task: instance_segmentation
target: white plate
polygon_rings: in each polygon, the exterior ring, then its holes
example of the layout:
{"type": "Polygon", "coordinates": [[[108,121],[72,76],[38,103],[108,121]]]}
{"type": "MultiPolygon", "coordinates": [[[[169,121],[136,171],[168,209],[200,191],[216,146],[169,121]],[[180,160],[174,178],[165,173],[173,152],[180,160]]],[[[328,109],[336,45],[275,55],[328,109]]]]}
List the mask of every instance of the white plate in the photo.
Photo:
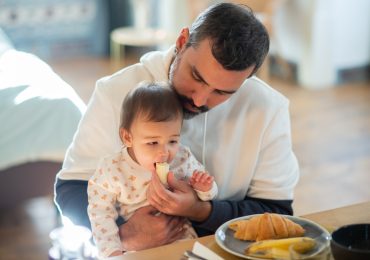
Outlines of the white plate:
{"type": "MultiPolygon", "coordinates": [[[[255,216],[261,215],[263,214],[256,214],[233,219],[228,221],[218,228],[215,234],[215,238],[217,243],[221,248],[230,253],[237,256],[247,259],[257,260],[266,259],[249,256],[244,254],[245,248],[255,241],[244,241],[234,238],[234,231],[229,228],[228,227],[230,223],[239,220],[244,220],[249,219],[255,216]]],[[[306,219],[287,215],[281,215],[300,225],[306,230],[304,236],[310,237],[316,240],[319,245],[327,244],[330,239],[330,233],[325,229],[319,225],[313,222],[306,219]]],[[[316,254],[325,248],[322,246],[318,246],[320,247],[316,247],[314,254],[316,254]]]]}

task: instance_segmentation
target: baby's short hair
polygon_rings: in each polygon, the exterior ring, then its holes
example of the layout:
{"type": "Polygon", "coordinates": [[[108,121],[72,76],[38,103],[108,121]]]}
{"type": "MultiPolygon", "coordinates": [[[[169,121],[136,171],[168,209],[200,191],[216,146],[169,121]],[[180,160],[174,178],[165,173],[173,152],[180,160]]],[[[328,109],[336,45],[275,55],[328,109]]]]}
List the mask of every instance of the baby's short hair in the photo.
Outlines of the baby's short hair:
{"type": "Polygon", "coordinates": [[[128,93],[123,102],[121,110],[121,118],[120,127],[130,130],[130,128],[135,118],[141,117],[148,121],[155,122],[165,122],[179,118],[183,119],[183,108],[176,94],[171,87],[167,83],[149,82],[143,82],[128,93]]]}

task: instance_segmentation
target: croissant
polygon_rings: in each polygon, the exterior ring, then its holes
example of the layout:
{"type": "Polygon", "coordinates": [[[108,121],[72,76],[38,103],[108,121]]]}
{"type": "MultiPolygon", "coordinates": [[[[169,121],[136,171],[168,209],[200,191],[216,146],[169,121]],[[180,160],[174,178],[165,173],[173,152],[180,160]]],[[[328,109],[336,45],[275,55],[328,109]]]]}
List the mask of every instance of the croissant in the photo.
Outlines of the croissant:
{"type": "Polygon", "coordinates": [[[269,239],[276,239],[292,237],[296,237],[303,236],[305,230],[299,225],[285,217],[278,214],[264,213],[264,214],[257,216],[251,218],[247,220],[241,220],[233,222],[229,224],[229,228],[235,231],[234,237],[241,240],[246,240],[257,241],[269,239]]]}

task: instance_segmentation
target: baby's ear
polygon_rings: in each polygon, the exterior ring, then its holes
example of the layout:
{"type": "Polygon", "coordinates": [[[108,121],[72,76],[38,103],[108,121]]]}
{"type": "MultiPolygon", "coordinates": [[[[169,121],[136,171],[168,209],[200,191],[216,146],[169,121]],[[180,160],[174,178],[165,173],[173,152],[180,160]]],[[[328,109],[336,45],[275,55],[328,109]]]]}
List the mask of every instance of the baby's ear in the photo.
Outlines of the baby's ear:
{"type": "Polygon", "coordinates": [[[119,131],[119,133],[121,140],[126,147],[131,147],[132,145],[132,137],[130,133],[127,129],[121,127],[119,131]]]}

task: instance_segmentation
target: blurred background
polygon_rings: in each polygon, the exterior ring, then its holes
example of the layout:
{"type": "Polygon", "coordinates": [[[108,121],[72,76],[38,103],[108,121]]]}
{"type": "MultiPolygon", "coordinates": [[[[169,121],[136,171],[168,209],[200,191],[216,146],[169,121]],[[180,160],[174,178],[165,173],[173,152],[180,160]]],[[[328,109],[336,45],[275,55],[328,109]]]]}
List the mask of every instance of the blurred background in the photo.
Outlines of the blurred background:
{"type": "MultiPolygon", "coordinates": [[[[174,43],[181,28],[189,26],[199,13],[210,5],[221,1],[191,0],[0,0],[0,201],[0,259],[41,259],[46,257],[51,244],[48,234],[54,228],[60,225],[60,219],[52,202],[53,182],[56,174],[60,168],[65,153],[93,91],[96,80],[138,61],[141,55],[151,50],[164,50],[174,43]]],[[[294,207],[297,216],[370,200],[370,85],[370,0],[346,0],[248,0],[230,2],[246,4],[251,7],[266,27],[271,37],[271,47],[268,57],[257,75],[290,99],[293,146],[301,167],[301,178],[296,189],[294,207]]]]}
{"type": "MultiPolygon", "coordinates": [[[[200,10],[217,1],[201,0],[183,0],[174,2],[169,0],[139,0],[135,1],[125,0],[67,0],[63,1],[51,0],[1,0],[0,5],[0,25],[16,49],[33,53],[46,60],[73,58],[77,56],[108,56],[110,51],[110,35],[113,29],[129,26],[137,29],[135,37],[138,45],[151,46],[140,41],[141,36],[140,29],[155,28],[160,29],[168,36],[163,38],[162,48],[173,41],[182,27],[189,26],[200,10]]],[[[312,88],[324,87],[353,80],[361,80],[368,76],[370,36],[369,2],[365,0],[357,0],[352,3],[344,0],[334,1],[278,0],[230,1],[246,4],[253,8],[269,30],[272,39],[271,56],[276,56],[288,62],[293,70],[293,75],[299,84],[312,88]]]]}

